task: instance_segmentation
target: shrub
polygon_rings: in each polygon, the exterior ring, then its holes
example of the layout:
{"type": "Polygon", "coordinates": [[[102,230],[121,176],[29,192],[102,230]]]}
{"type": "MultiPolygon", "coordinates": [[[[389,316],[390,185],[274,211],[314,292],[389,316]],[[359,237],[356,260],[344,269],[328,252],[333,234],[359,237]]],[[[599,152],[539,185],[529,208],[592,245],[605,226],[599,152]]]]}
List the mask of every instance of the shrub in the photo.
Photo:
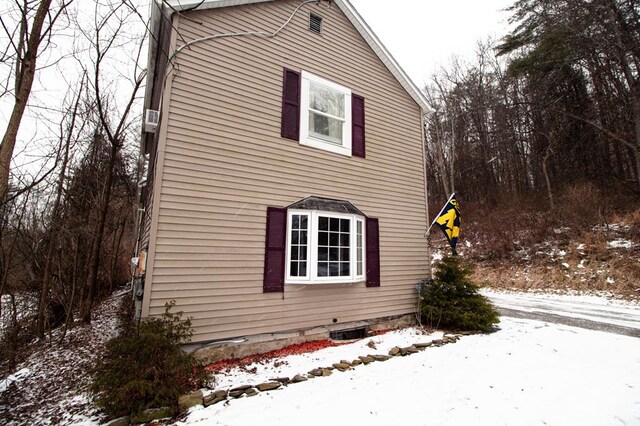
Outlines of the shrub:
{"type": "Polygon", "coordinates": [[[499,321],[499,314],[487,299],[478,293],[479,287],[472,283],[468,278],[472,271],[471,267],[459,257],[444,257],[436,266],[435,278],[432,282],[423,281],[421,287],[421,313],[423,322],[428,323],[433,326],[461,330],[473,330],[486,332],[491,331],[499,321]]]}
{"type": "Polygon", "coordinates": [[[191,389],[202,386],[206,380],[206,374],[202,366],[193,356],[182,351],[180,345],[189,341],[192,335],[190,319],[183,321],[181,312],[173,314],[169,311],[176,303],[172,302],[165,305],[165,312],[161,318],[152,318],[143,320],[138,327],[129,327],[122,330],[120,335],[107,342],[105,355],[100,359],[96,368],[92,390],[96,396],[97,402],[109,416],[116,417],[129,415],[134,416],[149,408],[171,407],[173,413],[178,413],[178,398],[191,389]]]}

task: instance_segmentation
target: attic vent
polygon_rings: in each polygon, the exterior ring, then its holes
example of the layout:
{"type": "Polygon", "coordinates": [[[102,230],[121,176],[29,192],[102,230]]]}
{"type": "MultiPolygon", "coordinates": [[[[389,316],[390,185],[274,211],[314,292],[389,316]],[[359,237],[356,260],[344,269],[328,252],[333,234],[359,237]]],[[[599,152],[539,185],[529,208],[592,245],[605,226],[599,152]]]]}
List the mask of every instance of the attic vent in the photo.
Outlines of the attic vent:
{"type": "Polygon", "coordinates": [[[310,13],[309,22],[309,29],[319,34],[323,33],[322,32],[322,24],[323,18],[320,16],[313,13],[310,13]]]}

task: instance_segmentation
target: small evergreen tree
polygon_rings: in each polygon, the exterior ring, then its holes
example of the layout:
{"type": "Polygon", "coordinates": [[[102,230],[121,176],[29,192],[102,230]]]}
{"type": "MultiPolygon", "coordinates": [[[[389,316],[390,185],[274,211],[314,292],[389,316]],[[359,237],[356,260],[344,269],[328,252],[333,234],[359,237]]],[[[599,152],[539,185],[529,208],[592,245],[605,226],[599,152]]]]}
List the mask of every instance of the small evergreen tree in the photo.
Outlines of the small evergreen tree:
{"type": "Polygon", "coordinates": [[[487,298],[478,293],[479,287],[472,283],[468,278],[472,272],[472,268],[458,256],[444,258],[436,265],[437,269],[434,281],[423,281],[421,287],[421,313],[423,322],[430,324],[434,326],[462,330],[470,330],[487,332],[492,330],[499,321],[499,315],[487,298]]]}
{"type": "Polygon", "coordinates": [[[98,403],[110,417],[134,416],[149,408],[170,407],[174,413],[178,413],[178,400],[181,395],[194,388],[202,386],[206,381],[206,373],[200,363],[190,354],[183,352],[180,345],[188,342],[192,335],[190,320],[181,320],[182,312],[171,314],[170,309],[176,304],[172,301],[165,306],[165,312],[161,318],[150,318],[142,321],[138,329],[131,327],[124,329],[121,335],[107,342],[105,355],[98,363],[92,388],[98,403]]]}

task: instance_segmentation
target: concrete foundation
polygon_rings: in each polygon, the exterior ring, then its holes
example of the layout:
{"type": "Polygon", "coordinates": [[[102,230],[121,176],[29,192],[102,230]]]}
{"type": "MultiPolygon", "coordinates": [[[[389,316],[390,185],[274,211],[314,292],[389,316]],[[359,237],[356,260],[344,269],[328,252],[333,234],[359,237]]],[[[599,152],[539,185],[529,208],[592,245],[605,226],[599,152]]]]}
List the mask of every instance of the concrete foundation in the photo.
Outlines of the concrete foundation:
{"type": "Polygon", "coordinates": [[[219,341],[188,345],[184,348],[187,352],[191,352],[206,364],[225,359],[242,358],[248,356],[280,349],[290,345],[319,340],[330,340],[329,333],[335,331],[362,328],[367,329],[367,334],[386,329],[401,328],[413,325],[417,322],[414,314],[388,317],[356,322],[338,324],[290,332],[247,336],[219,341]]]}

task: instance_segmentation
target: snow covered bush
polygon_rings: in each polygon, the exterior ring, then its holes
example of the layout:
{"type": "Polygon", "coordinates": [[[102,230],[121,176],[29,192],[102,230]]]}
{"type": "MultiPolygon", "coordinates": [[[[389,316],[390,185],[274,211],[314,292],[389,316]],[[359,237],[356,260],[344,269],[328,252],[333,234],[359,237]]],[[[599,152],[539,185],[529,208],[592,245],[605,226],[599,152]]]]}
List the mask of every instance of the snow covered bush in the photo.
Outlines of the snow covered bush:
{"type": "Polygon", "coordinates": [[[206,380],[206,374],[202,366],[193,356],[182,351],[181,344],[188,343],[192,335],[190,320],[182,320],[182,313],[170,313],[171,308],[176,304],[172,302],[165,305],[165,312],[161,318],[151,318],[143,320],[138,327],[125,327],[119,336],[107,342],[105,355],[98,362],[92,387],[98,403],[110,417],[135,416],[150,408],[168,407],[173,414],[177,413],[179,396],[190,390],[203,385],[206,380]]]}
{"type": "Polygon", "coordinates": [[[492,330],[499,321],[499,314],[487,299],[478,292],[479,288],[468,279],[472,272],[472,268],[458,256],[453,257],[445,257],[436,265],[437,269],[434,280],[430,282],[425,280],[421,284],[421,313],[423,323],[432,326],[460,330],[471,330],[487,332],[492,330]]]}

